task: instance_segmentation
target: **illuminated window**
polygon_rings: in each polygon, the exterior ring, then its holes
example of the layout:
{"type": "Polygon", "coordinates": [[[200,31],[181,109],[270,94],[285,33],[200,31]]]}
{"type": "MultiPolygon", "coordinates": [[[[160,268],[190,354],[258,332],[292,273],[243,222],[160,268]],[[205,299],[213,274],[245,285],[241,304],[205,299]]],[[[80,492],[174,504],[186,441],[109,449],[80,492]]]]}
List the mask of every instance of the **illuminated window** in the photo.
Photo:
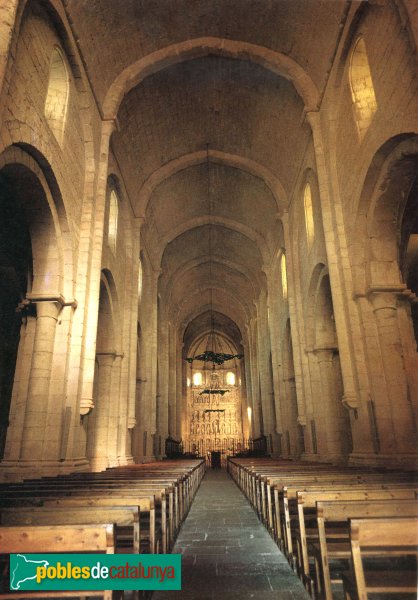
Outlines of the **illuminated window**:
{"type": "Polygon", "coordinates": [[[191,383],[191,381],[189,377],[187,377],[187,387],[190,387],[191,383]]]}
{"type": "Polygon", "coordinates": [[[67,69],[62,55],[59,49],[55,48],[52,54],[50,64],[49,79],[44,111],[46,119],[58,142],[62,145],[63,139],[69,92],[69,79],[67,69]]]}
{"type": "Polygon", "coordinates": [[[314,224],[312,203],[312,199],[311,188],[308,182],[305,187],[304,196],[304,201],[305,221],[307,240],[308,249],[310,250],[312,246],[314,238],[314,224]]]}
{"type": "Polygon", "coordinates": [[[350,69],[350,81],[353,104],[356,122],[360,139],[362,139],[370,124],[374,114],[377,109],[377,105],[371,73],[366,51],[365,43],[363,38],[359,38],[352,53],[350,69]]]}
{"type": "Polygon", "coordinates": [[[283,299],[287,299],[288,292],[287,279],[286,262],[286,258],[284,253],[282,253],[281,258],[281,275],[282,287],[283,299]]]}
{"type": "Polygon", "coordinates": [[[111,249],[113,253],[116,253],[117,238],[118,216],[118,198],[115,191],[113,189],[110,195],[109,210],[108,233],[108,242],[111,249]]]}
{"type": "Polygon", "coordinates": [[[193,376],[193,385],[196,386],[201,386],[202,384],[202,373],[200,372],[195,372],[193,376]]]}
{"type": "Polygon", "coordinates": [[[138,299],[141,300],[142,292],[142,263],[140,259],[139,264],[138,285],[138,299]]]}
{"type": "Polygon", "coordinates": [[[235,384],[235,374],[232,372],[227,372],[226,377],[226,384],[232,386],[236,385],[235,384]]]}

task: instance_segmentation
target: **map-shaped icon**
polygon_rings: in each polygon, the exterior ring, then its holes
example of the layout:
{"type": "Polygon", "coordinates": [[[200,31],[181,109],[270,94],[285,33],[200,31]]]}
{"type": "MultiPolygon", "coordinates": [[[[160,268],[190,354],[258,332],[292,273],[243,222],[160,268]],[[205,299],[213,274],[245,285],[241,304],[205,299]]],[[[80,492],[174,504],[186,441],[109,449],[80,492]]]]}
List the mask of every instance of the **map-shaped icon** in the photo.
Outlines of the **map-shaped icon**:
{"type": "Polygon", "coordinates": [[[36,561],[27,559],[23,554],[16,554],[16,563],[10,578],[10,586],[11,590],[19,590],[22,583],[37,578],[37,568],[40,566],[47,567],[49,566],[49,562],[45,560],[36,561]]]}

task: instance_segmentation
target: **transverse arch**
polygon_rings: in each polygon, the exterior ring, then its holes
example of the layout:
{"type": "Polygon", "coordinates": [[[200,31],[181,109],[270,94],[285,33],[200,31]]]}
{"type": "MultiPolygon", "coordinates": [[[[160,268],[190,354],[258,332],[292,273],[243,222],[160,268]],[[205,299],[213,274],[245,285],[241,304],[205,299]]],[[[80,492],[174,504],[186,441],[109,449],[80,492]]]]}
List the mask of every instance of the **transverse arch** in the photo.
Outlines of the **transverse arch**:
{"type": "Polygon", "coordinates": [[[62,146],[64,134],[69,94],[69,78],[63,55],[59,48],[55,46],[51,56],[48,85],[45,106],[45,116],[51,129],[60,145],[62,146]]]}

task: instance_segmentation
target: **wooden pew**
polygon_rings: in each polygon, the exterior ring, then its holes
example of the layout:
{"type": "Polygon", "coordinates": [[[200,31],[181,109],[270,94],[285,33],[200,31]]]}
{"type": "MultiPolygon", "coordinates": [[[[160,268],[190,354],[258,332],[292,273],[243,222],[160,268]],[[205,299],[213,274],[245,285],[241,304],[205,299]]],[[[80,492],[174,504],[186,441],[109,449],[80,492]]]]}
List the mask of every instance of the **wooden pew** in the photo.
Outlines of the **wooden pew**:
{"type": "Polygon", "coordinates": [[[283,486],[282,490],[275,489],[275,516],[277,523],[277,535],[280,539],[282,549],[288,556],[290,561],[294,554],[293,544],[292,540],[295,536],[292,529],[292,523],[298,525],[299,513],[300,509],[298,506],[300,493],[310,492],[311,496],[306,498],[306,502],[310,502],[310,508],[314,508],[316,499],[326,499],[318,495],[324,492],[328,494],[328,499],[333,499],[337,500],[342,498],[333,494],[334,492],[349,491],[357,491],[362,492],[362,498],[367,498],[367,491],[385,491],[389,492],[389,497],[394,497],[400,492],[402,498],[411,498],[415,497],[416,491],[416,485],[407,484],[389,483],[359,483],[355,481],[345,480],[330,481],[329,479],[324,479],[323,483],[316,481],[312,484],[307,482],[295,484],[294,481],[290,487],[283,486]]]}
{"type": "MultiPolygon", "coordinates": [[[[41,505],[50,500],[71,497],[83,499],[93,499],[104,498],[111,499],[125,497],[124,505],[140,504],[145,496],[154,495],[154,508],[149,511],[149,523],[154,525],[154,530],[151,525],[150,540],[154,550],[166,552],[170,549],[182,521],[191,504],[192,496],[197,490],[204,473],[204,460],[193,460],[164,463],[153,463],[145,465],[129,465],[125,467],[117,467],[101,473],[79,473],[54,477],[47,477],[40,480],[27,480],[19,484],[0,484],[0,506],[41,505]],[[157,529],[162,530],[159,537],[157,529]],[[160,536],[162,541],[158,547],[160,536]]],[[[142,511],[141,520],[145,519],[142,511]]]]}
{"type": "Polygon", "coordinates": [[[350,524],[350,537],[353,572],[343,574],[344,591],[346,600],[369,600],[369,594],[394,594],[396,599],[402,593],[409,593],[413,594],[417,592],[417,576],[416,561],[418,557],[418,518],[374,518],[372,519],[351,519],[350,524]],[[387,564],[385,570],[364,569],[363,558],[367,550],[372,548],[377,556],[387,558],[411,555],[415,557],[415,568],[406,570],[387,570],[387,564]]]}
{"type": "Polygon", "coordinates": [[[344,481],[351,479],[353,483],[370,481],[375,480],[376,482],[397,481],[401,483],[411,483],[417,480],[412,472],[395,471],[391,472],[373,467],[337,467],[327,464],[295,462],[279,460],[254,459],[250,461],[241,459],[230,459],[228,464],[232,476],[247,496],[261,519],[268,528],[270,532],[274,537],[274,520],[273,507],[275,502],[273,489],[276,484],[280,487],[292,485],[295,480],[299,480],[302,486],[306,481],[322,483],[327,478],[335,481],[339,480],[344,481]]]}
{"type": "Polygon", "coordinates": [[[389,500],[337,501],[320,501],[316,502],[317,510],[317,518],[319,542],[311,545],[309,549],[314,558],[316,577],[316,591],[320,594],[325,596],[326,600],[332,600],[331,571],[330,562],[334,559],[349,559],[350,555],[349,524],[348,520],[354,518],[381,517],[418,517],[418,504],[415,499],[407,500],[389,500]],[[336,542],[328,537],[328,529],[334,525],[344,523],[344,537],[336,542]]]}
{"type": "Polygon", "coordinates": [[[175,518],[172,497],[168,509],[165,490],[144,489],[136,487],[134,489],[128,488],[107,488],[87,490],[75,490],[71,495],[63,494],[61,490],[50,489],[47,494],[37,496],[40,490],[34,489],[30,494],[25,493],[23,497],[19,495],[18,491],[11,492],[7,497],[3,497],[0,502],[0,507],[10,507],[41,506],[53,503],[57,506],[65,504],[69,505],[72,499],[76,505],[91,506],[95,505],[108,506],[125,506],[136,505],[141,507],[141,519],[143,523],[143,534],[147,531],[144,521],[148,513],[148,525],[150,544],[150,552],[155,553],[161,537],[161,544],[158,550],[166,553],[174,538],[175,528],[173,522],[175,518]]]}
{"type": "Polygon", "coordinates": [[[0,484],[0,491],[13,495],[13,491],[18,490],[20,494],[30,496],[35,488],[37,495],[46,495],[51,488],[58,490],[62,489],[64,494],[69,489],[85,489],[91,487],[111,487],[141,485],[154,485],[159,488],[166,487],[173,488],[175,517],[175,528],[177,529],[191,505],[192,497],[197,490],[204,473],[205,464],[203,460],[193,460],[189,461],[176,461],[153,463],[142,465],[129,465],[122,467],[116,467],[100,473],[78,473],[53,477],[46,477],[39,480],[27,480],[18,484],[0,484]],[[42,491],[38,488],[41,480],[42,491]]]}
{"type": "MultiPolygon", "coordinates": [[[[148,547],[144,549],[146,553],[154,553],[162,551],[164,554],[168,552],[167,541],[167,522],[162,518],[161,532],[160,536],[158,529],[158,522],[156,515],[154,496],[144,498],[140,498],[137,507],[140,517],[139,529],[142,542],[148,541],[148,547]],[[159,546],[159,539],[161,536],[161,549],[159,546]]],[[[94,510],[109,507],[125,509],[124,508],[129,506],[129,498],[124,497],[112,496],[110,497],[92,497],[88,498],[80,497],[69,497],[44,500],[43,507],[50,510],[56,509],[71,510],[83,508],[90,508],[94,510]]]]}
{"type": "MultiPolygon", "coordinates": [[[[302,579],[306,585],[310,585],[308,546],[308,540],[318,539],[318,532],[316,520],[316,503],[320,501],[354,501],[415,499],[415,490],[396,489],[386,490],[369,488],[363,489],[359,488],[343,489],[316,490],[296,491],[297,511],[296,527],[292,528],[289,511],[286,511],[286,527],[288,547],[292,550],[292,538],[297,540],[298,547],[296,556],[298,569],[302,579]],[[306,523],[307,517],[311,517],[308,530],[306,523]]],[[[329,532],[328,536],[338,540],[345,537],[344,530],[339,527],[329,532]]]]}
{"type": "MultiPolygon", "coordinates": [[[[112,524],[103,524],[101,525],[71,526],[30,526],[0,527],[0,549],[3,554],[28,553],[36,553],[101,552],[109,554],[114,554],[114,529],[112,524]]],[[[28,598],[41,598],[84,597],[99,596],[106,600],[111,600],[116,597],[123,597],[123,592],[112,593],[112,591],[85,591],[79,592],[53,591],[31,592],[0,592],[0,600],[10,600],[28,598]]]]}
{"type": "MultiPolygon", "coordinates": [[[[114,523],[115,527],[115,549],[125,548],[128,552],[139,554],[141,551],[140,514],[137,506],[109,507],[96,507],[84,506],[60,507],[38,507],[22,508],[17,511],[13,509],[3,509],[0,514],[1,526],[48,525],[79,525],[107,523],[114,523]]],[[[149,540],[147,552],[151,544],[149,540]]]]}
{"type": "Polygon", "coordinates": [[[125,481],[121,483],[113,482],[102,482],[90,483],[86,482],[81,485],[74,485],[69,481],[62,481],[57,485],[50,481],[48,486],[41,482],[28,484],[23,487],[10,486],[7,490],[2,492],[0,500],[0,506],[15,506],[19,503],[42,503],[42,498],[53,497],[71,497],[75,496],[86,497],[96,497],[101,496],[122,495],[134,497],[138,500],[131,498],[127,504],[138,504],[141,498],[154,495],[157,510],[164,514],[165,504],[168,495],[170,536],[172,540],[180,526],[183,516],[179,503],[178,492],[177,488],[171,487],[162,488],[164,481],[143,482],[135,480],[134,482],[125,481]]]}
{"type": "Polygon", "coordinates": [[[31,508],[50,508],[59,507],[69,509],[73,507],[82,507],[89,508],[138,506],[140,513],[140,520],[141,536],[143,540],[148,539],[150,544],[146,552],[153,553],[159,552],[168,553],[169,533],[165,500],[156,509],[154,496],[147,495],[144,499],[136,493],[132,495],[116,492],[104,495],[97,494],[70,496],[47,496],[26,498],[22,501],[18,496],[8,503],[8,507],[0,507],[1,512],[8,510],[10,506],[18,507],[19,511],[25,511],[31,508]]]}
{"type": "MultiPolygon", "coordinates": [[[[277,490],[273,497],[273,502],[270,498],[271,507],[275,506],[275,510],[280,514],[280,501],[285,489],[288,490],[286,498],[282,503],[288,502],[291,498],[295,500],[295,493],[291,496],[289,490],[297,491],[314,487],[320,488],[325,487],[365,487],[394,488],[398,488],[410,487],[415,489],[417,486],[417,481],[409,478],[405,480],[392,475],[370,475],[364,474],[355,476],[351,475],[344,475],[332,473],[325,473],[320,475],[291,476],[278,480],[270,481],[273,486],[273,490],[277,490]]],[[[274,527],[274,523],[270,522],[269,526],[274,527]]],[[[269,514],[269,519],[273,518],[269,514]]]]}
{"type": "MultiPolygon", "coordinates": [[[[299,491],[315,492],[317,497],[319,493],[348,490],[361,492],[363,501],[367,500],[367,493],[389,492],[389,497],[416,498],[417,486],[416,474],[409,471],[396,470],[392,471],[374,467],[336,467],[332,465],[294,461],[266,459],[233,459],[228,460],[228,469],[232,477],[242,490],[278,544],[284,549],[292,566],[297,567],[305,582],[309,581],[309,558],[307,548],[307,540],[313,535],[313,540],[317,539],[318,531],[316,526],[304,531],[306,508],[310,519],[314,514],[316,498],[312,495],[312,506],[302,509],[298,505],[297,496],[299,491]],[[292,539],[297,540],[297,554],[294,553],[292,539]]],[[[335,531],[337,538],[342,532],[335,531]]]]}
{"type": "MultiPolygon", "coordinates": [[[[161,552],[165,554],[169,551],[167,534],[168,536],[168,531],[166,517],[166,513],[159,516],[155,508],[154,495],[147,498],[140,498],[138,506],[140,513],[140,528],[142,541],[148,540],[148,547],[145,551],[152,554],[161,552]]],[[[56,507],[65,508],[71,510],[78,507],[86,506],[94,509],[108,507],[121,507],[129,506],[129,503],[138,500],[136,496],[131,499],[123,495],[121,496],[113,495],[109,497],[102,497],[100,496],[87,498],[81,497],[76,497],[49,499],[44,502],[44,506],[50,508],[56,507]]]]}

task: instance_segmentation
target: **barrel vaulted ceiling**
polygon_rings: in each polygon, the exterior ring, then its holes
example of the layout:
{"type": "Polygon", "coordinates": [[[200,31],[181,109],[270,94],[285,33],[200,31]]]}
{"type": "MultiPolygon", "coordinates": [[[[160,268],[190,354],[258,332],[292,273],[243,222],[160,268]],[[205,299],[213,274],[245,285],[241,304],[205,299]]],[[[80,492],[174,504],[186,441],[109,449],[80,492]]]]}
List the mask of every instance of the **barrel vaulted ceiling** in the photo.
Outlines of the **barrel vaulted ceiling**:
{"type": "Polygon", "coordinates": [[[111,141],[135,215],[144,219],[140,240],[157,272],[160,268],[159,293],[161,304],[170,307],[170,319],[184,334],[188,345],[207,329],[211,305],[218,316],[218,326],[237,347],[241,342],[239,333],[254,314],[255,303],[265,285],[265,271],[280,246],[280,213],[289,205],[311,136],[304,112],[317,108],[326,82],[348,2],[339,0],[85,0],[65,0],[66,9],[80,47],[95,94],[105,118],[117,118],[118,126],[111,141]]]}

